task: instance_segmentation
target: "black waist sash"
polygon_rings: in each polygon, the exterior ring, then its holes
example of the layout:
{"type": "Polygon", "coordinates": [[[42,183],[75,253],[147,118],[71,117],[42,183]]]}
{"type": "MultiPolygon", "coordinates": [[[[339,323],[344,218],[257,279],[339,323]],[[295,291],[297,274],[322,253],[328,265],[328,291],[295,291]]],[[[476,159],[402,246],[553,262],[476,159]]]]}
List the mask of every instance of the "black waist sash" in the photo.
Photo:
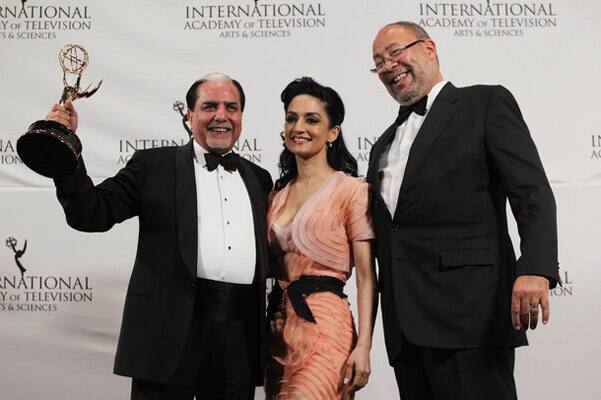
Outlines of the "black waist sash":
{"type": "MultiPolygon", "coordinates": [[[[336,278],[328,276],[311,276],[303,275],[297,280],[290,283],[286,290],[289,299],[296,314],[300,317],[312,323],[316,323],[313,315],[305,300],[305,296],[318,292],[330,292],[335,294],[342,298],[348,297],[343,292],[344,282],[336,278]]],[[[273,321],[278,305],[281,303],[284,291],[277,284],[273,289],[270,295],[270,300],[268,310],[268,318],[273,321]]]]}
{"type": "Polygon", "coordinates": [[[194,315],[197,319],[223,322],[243,320],[247,317],[253,298],[253,284],[240,284],[221,282],[199,278],[196,279],[196,300],[194,310],[194,315]]]}

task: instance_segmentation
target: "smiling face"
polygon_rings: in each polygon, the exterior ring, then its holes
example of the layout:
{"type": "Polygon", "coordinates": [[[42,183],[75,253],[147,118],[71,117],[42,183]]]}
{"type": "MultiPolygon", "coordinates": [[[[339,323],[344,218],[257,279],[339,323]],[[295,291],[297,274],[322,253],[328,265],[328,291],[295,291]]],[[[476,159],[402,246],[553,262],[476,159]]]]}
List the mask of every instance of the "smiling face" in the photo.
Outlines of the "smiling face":
{"type": "Polygon", "coordinates": [[[429,93],[432,87],[442,79],[438,66],[435,43],[430,39],[426,39],[422,42],[418,43],[402,52],[398,58],[391,59],[391,54],[395,54],[398,50],[419,39],[423,39],[410,30],[398,25],[387,25],[379,31],[373,43],[373,59],[376,65],[384,60],[383,68],[378,71],[378,76],[392,97],[400,104],[405,106],[413,104],[429,93]]]}
{"type": "Polygon", "coordinates": [[[188,118],[196,141],[205,149],[221,155],[231,150],[241,134],[242,124],[242,115],[239,92],[232,82],[224,79],[208,80],[197,87],[197,98],[193,110],[188,110],[188,118]]]}
{"type": "Polygon", "coordinates": [[[293,98],[288,107],[286,114],[286,121],[284,129],[284,137],[286,148],[296,156],[306,159],[319,155],[326,157],[327,147],[327,142],[333,142],[341,131],[339,126],[330,127],[330,120],[325,109],[325,104],[320,100],[304,93],[293,98]]]}

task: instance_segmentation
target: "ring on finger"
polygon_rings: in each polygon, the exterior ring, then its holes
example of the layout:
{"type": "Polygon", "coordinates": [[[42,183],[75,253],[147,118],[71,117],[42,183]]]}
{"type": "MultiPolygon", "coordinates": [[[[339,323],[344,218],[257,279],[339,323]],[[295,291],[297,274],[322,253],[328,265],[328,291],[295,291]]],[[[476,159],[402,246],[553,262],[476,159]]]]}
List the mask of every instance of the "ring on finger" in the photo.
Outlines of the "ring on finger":
{"type": "Polygon", "coordinates": [[[538,309],[538,304],[530,304],[530,311],[537,311],[538,309]]]}

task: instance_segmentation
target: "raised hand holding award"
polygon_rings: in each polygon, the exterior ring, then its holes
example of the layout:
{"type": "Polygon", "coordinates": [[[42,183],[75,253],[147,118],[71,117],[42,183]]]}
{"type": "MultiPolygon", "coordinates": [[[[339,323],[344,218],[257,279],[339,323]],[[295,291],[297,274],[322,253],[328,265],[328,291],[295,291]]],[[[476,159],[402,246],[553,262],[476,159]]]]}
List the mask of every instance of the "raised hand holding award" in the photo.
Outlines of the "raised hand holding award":
{"type": "MultiPolygon", "coordinates": [[[[39,120],[30,125],[29,130],[17,140],[17,151],[21,159],[30,169],[46,177],[57,178],[72,174],[77,167],[82,148],[81,141],[69,128],[57,122],[48,120],[39,120]]],[[[102,84],[102,79],[93,89],[89,86],[82,90],[80,89],[81,76],[89,61],[88,53],[82,46],[75,44],[66,44],[59,53],[59,62],[63,72],[64,89],[59,102],[63,104],[69,99],[73,100],[92,96],[102,84]],[[75,75],[75,82],[72,86],[67,79],[68,75],[75,75]]]]}

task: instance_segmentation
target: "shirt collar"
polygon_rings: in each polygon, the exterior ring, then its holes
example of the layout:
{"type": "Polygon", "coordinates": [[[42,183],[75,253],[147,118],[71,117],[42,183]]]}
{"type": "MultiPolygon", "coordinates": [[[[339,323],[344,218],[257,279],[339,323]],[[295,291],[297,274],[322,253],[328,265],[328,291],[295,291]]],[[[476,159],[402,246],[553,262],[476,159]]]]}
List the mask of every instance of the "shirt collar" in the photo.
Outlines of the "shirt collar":
{"type": "MultiPolygon", "coordinates": [[[[193,138],[194,157],[196,162],[198,162],[201,167],[206,168],[206,161],[204,155],[210,152],[204,148],[194,139],[193,138]]],[[[222,155],[225,155],[230,153],[232,152],[231,150],[226,153],[222,155]]]]}
{"type": "Polygon", "coordinates": [[[433,103],[438,95],[442,89],[449,81],[447,80],[443,80],[434,85],[431,90],[428,94],[428,97],[426,107],[427,112],[430,110],[433,103]]]}

